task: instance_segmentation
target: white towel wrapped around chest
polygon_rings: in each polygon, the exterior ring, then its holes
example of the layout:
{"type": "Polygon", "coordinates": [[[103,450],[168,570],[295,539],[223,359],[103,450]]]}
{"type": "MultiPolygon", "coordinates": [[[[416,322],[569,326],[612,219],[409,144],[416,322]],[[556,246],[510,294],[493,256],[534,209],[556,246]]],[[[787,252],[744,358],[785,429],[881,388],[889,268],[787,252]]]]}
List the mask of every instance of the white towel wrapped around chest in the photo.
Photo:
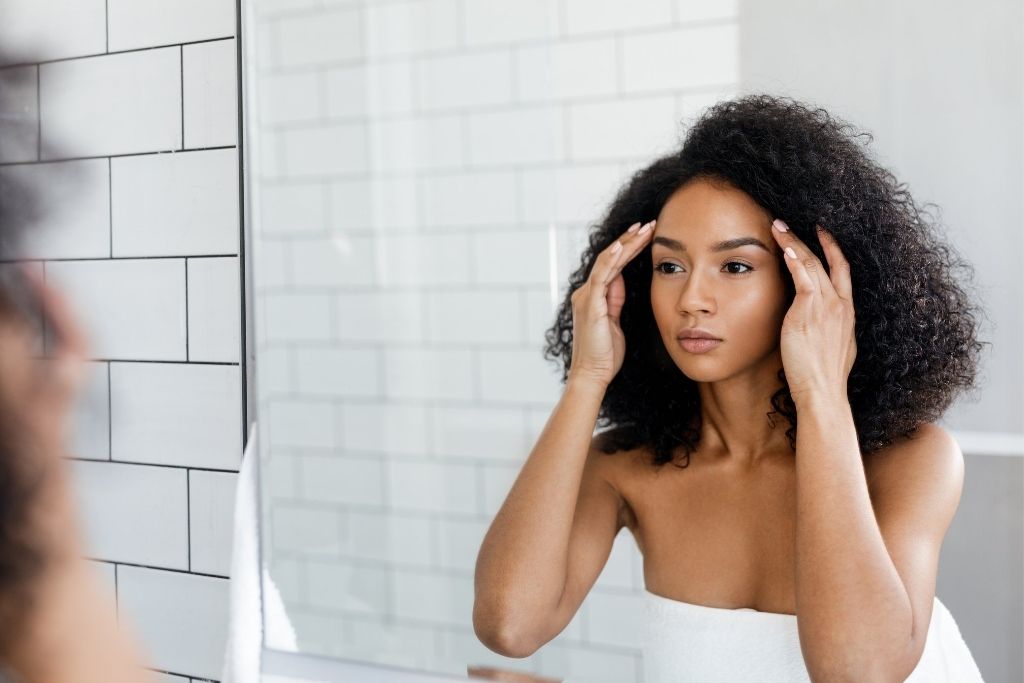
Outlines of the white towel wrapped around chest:
{"type": "MultiPolygon", "coordinates": [[[[644,615],[643,664],[645,683],[673,683],[691,681],[706,683],[752,681],[788,683],[808,683],[810,679],[801,653],[796,616],[759,611],[749,608],[731,609],[702,606],[674,600],[644,591],[644,615]]],[[[906,683],[982,683],[982,677],[953,618],[936,596],[924,653],[906,683]]]]}

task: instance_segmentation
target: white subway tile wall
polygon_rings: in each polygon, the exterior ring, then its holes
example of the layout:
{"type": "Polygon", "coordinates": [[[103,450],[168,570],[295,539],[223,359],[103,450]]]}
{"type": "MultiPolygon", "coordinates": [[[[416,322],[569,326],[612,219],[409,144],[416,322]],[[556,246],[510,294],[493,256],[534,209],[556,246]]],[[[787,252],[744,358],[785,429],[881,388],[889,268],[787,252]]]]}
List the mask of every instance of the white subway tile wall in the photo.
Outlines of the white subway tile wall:
{"type": "MultiPolygon", "coordinates": [[[[185,259],[103,259],[99,260],[67,260],[46,262],[46,278],[64,291],[81,317],[90,337],[95,358],[116,360],[186,361],[187,357],[185,259]]],[[[52,347],[51,331],[47,329],[47,348],[52,347]]]]}
{"type": "Polygon", "coordinates": [[[217,679],[221,676],[228,623],[226,617],[229,604],[228,584],[226,579],[191,573],[164,571],[152,568],[120,565],[117,570],[119,616],[131,624],[146,645],[154,668],[168,672],[187,671],[201,678],[217,679]]]}
{"type": "Polygon", "coordinates": [[[542,358],[544,336],[593,225],[631,172],[679,143],[688,122],[710,104],[739,91],[736,0],[644,0],[630,4],[605,0],[384,0],[378,1],[258,0],[252,109],[248,114],[259,149],[254,151],[256,371],[265,465],[266,561],[283,596],[303,651],[464,674],[466,664],[489,664],[588,681],[638,682],[644,677],[637,638],[643,562],[631,534],[620,533],[593,590],[565,630],[530,658],[512,661],[485,649],[472,631],[473,569],[481,541],[553,408],[561,389],[552,364],[542,358]]]}
{"type": "Polygon", "coordinates": [[[181,46],[45,63],[39,66],[40,110],[42,137],[62,146],[60,155],[71,157],[99,156],[182,149],[181,46]]]}
{"type": "Polygon", "coordinates": [[[187,470],[180,468],[160,468],[130,464],[79,461],[74,463],[75,480],[85,524],[88,550],[95,557],[113,561],[121,561],[143,565],[185,570],[189,568],[189,542],[187,470]]]}
{"type": "Polygon", "coordinates": [[[235,35],[236,8],[233,2],[202,0],[107,0],[108,10],[108,22],[109,50],[117,51],[222,38],[235,35]]]}
{"type": "Polygon", "coordinates": [[[111,364],[110,388],[111,400],[111,458],[116,460],[199,468],[238,469],[242,445],[241,405],[242,401],[240,367],[233,363],[159,363],[119,362],[111,364]]]}
{"type": "MultiPolygon", "coordinates": [[[[220,679],[226,636],[234,493],[243,441],[243,397],[239,138],[235,0],[0,0],[0,45],[27,64],[6,67],[28,72],[24,87],[6,97],[3,106],[30,118],[29,136],[9,143],[10,129],[0,123],[0,174],[15,174],[44,189],[47,211],[30,233],[25,256],[68,296],[88,334],[92,360],[85,389],[73,415],[70,457],[89,555],[120,619],[139,634],[145,657],[161,683],[220,679]]],[[[48,329],[45,350],[54,346],[48,329]]]]}
{"type": "Polygon", "coordinates": [[[81,398],[76,405],[73,417],[72,456],[76,458],[95,460],[110,460],[110,435],[109,364],[104,362],[94,362],[89,364],[87,378],[81,398]]]}
{"type": "Polygon", "coordinates": [[[190,567],[193,571],[208,574],[226,576],[230,573],[235,494],[238,475],[233,472],[220,472],[200,470],[185,470],[188,474],[189,491],[190,567]]]}
{"type": "MultiPolygon", "coordinates": [[[[46,207],[46,213],[30,234],[27,249],[31,257],[42,259],[107,258],[111,254],[110,196],[110,159],[87,159],[73,161],[19,164],[0,167],[0,174],[19,179],[24,183],[47,188],[47,195],[65,198],[64,202],[54,202],[46,207]]],[[[33,160],[37,151],[33,147],[33,160]]]]}
{"type": "Polygon", "coordinates": [[[5,0],[3,7],[3,20],[0,24],[0,44],[13,53],[31,53],[39,61],[71,58],[104,53],[106,49],[107,24],[104,8],[107,0],[5,0]]]}
{"type": "Polygon", "coordinates": [[[239,260],[237,256],[208,258],[191,258],[186,261],[188,298],[189,360],[196,361],[238,363],[240,359],[241,309],[241,292],[239,278],[239,260]]]}
{"type": "Polygon", "coordinates": [[[113,207],[111,222],[113,257],[147,256],[218,255],[237,254],[239,211],[238,156],[234,148],[169,154],[157,154],[120,157],[111,160],[111,176],[113,207]]]}
{"type": "MultiPolygon", "coordinates": [[[[184,148],[189,149],[219,146],[236,145],[238,138],[238,98],[237,51],[233,42],[220,40],[187,45],[183,46],[184,118],[184,148]]],[[[215,4],[205,4],[211,9],[219,6],[215,4]]]]}

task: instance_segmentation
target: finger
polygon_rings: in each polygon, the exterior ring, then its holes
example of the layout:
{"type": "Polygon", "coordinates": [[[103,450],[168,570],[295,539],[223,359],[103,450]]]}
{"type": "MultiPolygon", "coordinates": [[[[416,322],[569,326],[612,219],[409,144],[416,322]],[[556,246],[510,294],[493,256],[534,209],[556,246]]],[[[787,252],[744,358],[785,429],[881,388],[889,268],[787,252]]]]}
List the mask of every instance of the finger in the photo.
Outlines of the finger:
{"type": "Polygon", "coordinates": [[[594,261],[587,279],[573,294],[580,292],[580,298],[585,297],[585,305],[590,309],[598,305],[603,305],[609,283],[615,280],[616,274],[615,269],[626,243],[644,226],[639,221],[632,225],[618,238],[599,252],[594,261]]]}
{"type": "Polygon", "coordinates": [[[593,270],[595,275],[602,274],[602,281],[604,280],[603,273],[607,271],[611,264],[617,260],[623,246],[624,238],[638,230],[642,225],[638,222],[631,225],[629,229],[614,241],[603,249],[598,255],[593,270]]]}
{"type": "Polygon", "coordinates": [[[817,229],[819,240],[829,264],[831,282],[838,296],[847,300],[852,300],[852,284],[850,272],[850,265],[833,235],[819,225],[817,229]]]}
{"type": "Polygon", "coordinates": [[[625,286],[624,279],[620,273],[608,284],[606,297],[608,317],[617,323],[620,321],[621,312],[625,302],[625,286]]]}
{"type": "Polygon", "coordinates": [[[29,283],[38,297],[43,314],[53,331],[54,346],[51,351],[50,368],[61,381],[74,385],[84,374],[83,361],[87,359],[89,351],[89,343],[83,330],[65,299],[59,292],[47,284],[40,273],[26,269],[29,283]]]}
{"type": "Polygon", "coordinates": [[[618,249],[614,249],[616,243],[611,244],[608,250],[611,256],[601,274],[601,282],[606,285],[619,275],[621,271],[646,245],[654,231],[656,220],[652,220],[640,226],[635,232],[627,232],[624,236],[615,241],[621,245],[618,249]]]}
{"type": "Polygon", "coordinates": [[[814,284],[820,295],[827,296],[835,293],[822,264],[815,254],[789,229],[785,222],[777,218],[773,222],[773,234],[784,249],[791,248],[796,254],[803,266],[803,269],[814,284]]]}
{"type": "Polygon", "coordinates": [[[793,247],[788,245],[784,247],[784,259],[794,279],[795,288],[798,295],[805,294],[810,296],[821,295],[820,285],[817,281],[816,276],[811,272],[805,261],[793,247]]]}

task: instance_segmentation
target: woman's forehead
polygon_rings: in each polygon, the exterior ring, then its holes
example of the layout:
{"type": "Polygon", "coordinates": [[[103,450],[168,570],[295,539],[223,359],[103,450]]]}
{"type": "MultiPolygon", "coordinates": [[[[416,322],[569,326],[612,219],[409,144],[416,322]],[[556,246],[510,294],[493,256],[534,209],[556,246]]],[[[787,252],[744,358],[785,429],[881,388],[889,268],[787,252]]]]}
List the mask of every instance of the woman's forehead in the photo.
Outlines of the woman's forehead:
{"type": "Polygon", "coordinates": [[[736,238],[755,237],[771,247],[771,215],[743,191],[729,185],[709,182],[705,180],[696,180],[688,183],[675,192],[664,205],[658,217],[655,234],[679,242],[685,249],[695,248],[702,249],[709,245],[736,238]]]}

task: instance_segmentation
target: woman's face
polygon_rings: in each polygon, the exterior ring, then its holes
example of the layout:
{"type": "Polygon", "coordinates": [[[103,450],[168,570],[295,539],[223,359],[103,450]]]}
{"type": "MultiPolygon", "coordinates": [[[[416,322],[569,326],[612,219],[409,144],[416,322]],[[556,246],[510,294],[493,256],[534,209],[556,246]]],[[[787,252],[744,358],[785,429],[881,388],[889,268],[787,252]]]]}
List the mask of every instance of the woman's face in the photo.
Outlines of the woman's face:
{"type": "Polygon", "coordinates": [[[697,178],[677,190],[664,205],[658,217],[651,248],[652,267],[651,306],[666,350],[686,376],[698,382],[718,381],[768,363],[778,351],[782,322],[789,305],[780,251],[771,233],[772,216],[747,194],[731,186],[697,178]],[[701,328],[723,341],[703,354],[686,350],[678,338],[684,328],[701,328]],[[744,244],[719,244],[740,239],[744,244]]]}

